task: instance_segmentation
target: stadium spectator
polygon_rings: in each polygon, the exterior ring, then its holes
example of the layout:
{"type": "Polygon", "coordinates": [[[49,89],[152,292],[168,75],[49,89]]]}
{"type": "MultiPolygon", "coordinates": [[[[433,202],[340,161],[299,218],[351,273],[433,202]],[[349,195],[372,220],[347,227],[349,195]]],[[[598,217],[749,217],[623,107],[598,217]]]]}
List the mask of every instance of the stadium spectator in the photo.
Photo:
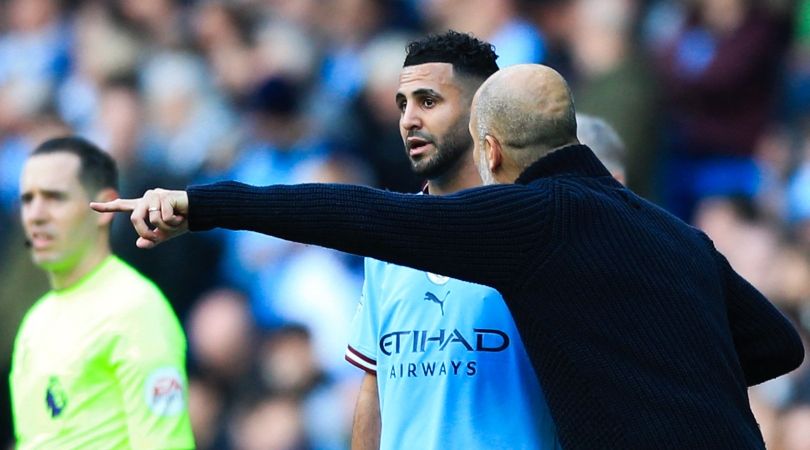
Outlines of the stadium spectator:
{"type": "Polygon", "coordinates": [[[669,210],[685,220],[691,220],[697,202],[706,197],[721,195],[741,195],[753,197],[760,189],[761,173],[752,156],[757,141],[763,135],[775,106],[777,90],[777,73],[772,68],[782,62],[789,42],[789,17],[765,2],[742,0],[700,0],[687,4],[681,28],[657,50],[657,66],[665,103],[666,163],[664,173],[664,203],[669,210]]]}
{"type": "Polygon", "coordinates": [[[787,219],[790,229],[799,244],[806,250],[810,251],[810,127],[805,128],[801,144],[799,161],[787,182],[785,195],[787,219]]]}
{"type": "MultiPolygon", "coordinates": [[[[498,292],[490,288],[372,259],[366,259],[364,290],[351,329],[346,359],[366,372],[358,398],[352,439],[354,449],[397,449],[405,442],[415,448],[454,448],[477,449],[501,448],[550,449],[558,447],[555,429],[541,389],[509,311],[498,292]],[[391,348],[391,338],[404,330],[424,330],[427,345],[418,351],[391,348]],[[486,339],[495,340],[474,351],[461,340],[447,345],[435,338],[453,330],[473,340],[477,329],[487,329],[486,339]],[[499,405],[507,402],[515,415],[505,424],[499,405]],[[423,412],[415,416],[407,412],[417,408],[423,412]]],[[[493,47],[468,35],[451,31],[410,42],[400,75],[396,101],[400,112],[398,129],[413,172],[428,180],[424,193],[432,195],[446,195],[481,184],[472,157],[472,140],[467,128],[472,98],[479,85],[498,68],[493,47]]]]}
{"type": "Polygon", "coordinates": [[[787,409],[783,414],[783,429],[781,446],[779,448],[783,450],[804,450],[810,448],[810,404],[806,403],[799,403],[787,409]]]}
{"type": "Polygon", "coordinates": [[[545,61],[546,53],[544,38],[534,25],[521,16],[521,2],[517,0],[426,0],[425,7],[426,18],[435,30],[453,29],[470,33],[491,43],[499,54],[499,67],[505,67],[522,63],[539,63],[545,61]]]}
{"type": "Polygon", "coordinates": [[[354,100],[362,88],[366,76],[361,59],[363,50],[381,30],[388,17],[391,2],[375,0],[332,0],[328,2],[322,2],[324,18],[329,18],[322,21],[322,30],[325,34],[324,54],[318,81],[319,88],[314,95],[321,100],[313,112],[323,121],[328,122],[343,114],[344,108],[354,100]]]}
{"type": "MultiPolygon", "coordinates": [[[[573,103],[567,84],[554,70],[543,66],[524,65],[500,70],[482,85],[472,103],[470,129],[475,144],[473,154],[484,184],[498,184],[446,196],[411,196],[352,186],[316,185],[254,187],[232,182],[193,187],[185,191],[150,190],[140,199],[91,204],[97,211],[130,211],[140,247],[148,249],[188,230],[201,231],[216,227],[257,231],[287,239],[317,244],[492,286],[504,294],[544,390],[562,446],[569,449],[614,448],[675,448],[762,449],[765,443],[748,404],[747,387],[787,373],[800,365],[805,355],[800,336],[780,312],[730,267],[705,235],[622,187],[587,148],[577,142],[573,103]]],[[[408,331],[396,335],[401,348],[413,346],[401,340],[421,334],[408,331]]],[[[463,338],[454,332],[441,342],[458,343],[463,338]]],[[[487,344],[481,337],[475,345],[487,344]]]]}
{"type": "Polygon", "coordinates": [[[570,44],[571,35],[575,30],[577,23],[575,7],[577,2],[573,0],[523,0],[522,2],[525,14],[538,29],[542,31],[546,52],[543,64],[553,67],[567,79],[576,75],[573,65],[570,44]]]}
{"type": "Polygon", "coordinates": [[[398,192],[415,192],[420,189],[424,180],[420,180],[409,168],[410,164],[408,157],[401,149],[401,137],[398,131],[399,111],[396,103],[391,100],[398,87],[400,67],[405,54],[405,48],[410,39],[406,36],[397,34],[388,34],[377,38],[365,48],[363,55],[364,70],[367,74],[366,84],[347,113],[342,115],[339,120],[332,122],[328,133],[346,147],[352,149],[352,153],[370,166],[374,174],[374,186],[398,192]]]}
{"type": "Polygon", "coordinates": [[[261,384],[255,375],[255,349],[258,335],[244,295],[237,291],[225,288],[215,288],[199,297],[190,312],[186,323],[190,353],[190,369],[189,394],[190,416],[198,450],[216,449],[226,447],[228,442],[227,422],[246,398],[255,398],[257,392],[262,392],[261,384]]]}
{"type": "Polygon", "coordinates": [[[247,10],[239,5],[226,2],[206,2],[192,13],[193,32],[196,43],[201,49],[212,72],[217,88],[223,91],[234,104],[239,105],[246,101],[252,88],[263,76],[260,70],[256,70],[259,65],[253,52],[256,18],[249,15],[247,10]]]}
{"type": "Polygon", "coordinates": [[[8,27],[7,32],[0,37],[0,87],[14,89],[18,87],[27,91],[38,91],[51,89],[65,76],[69,65],[68,51],[69,31],[60,13],[60,2],[53,0],[13,0],[4,5],[3,21],[8,27]]]}
{"type": "MultiPolygon", "coordinates": [[[[303,164],[324,159],[332,149],[314,132],[310,118],[303,113],[304,89],[293,80],[283,77],[272,77],[262,82],[251,95],[251,108],[246,131],[226,174],[230,178],[253,184],[268,184],[302,182],[303,164]]],[[[221,278],[227,282],[248,294],[252,312],[259,326],[268,328],[279,324],[278,313],[273,306],[281,294],[276,290],[280,284],[287,261],[297,247],[290,243],[249,234],[231,234],[223,237],[225,244],[223,257],[220,263],[221,278]]]]}
{"type": "Polygon", "coordinates": [[[52,290],[35,303],[24,318],[16,339],[10,380],[17,446],[20,450],[46,448],[171,448],[182,449],[194,447],[187,407],[185,364],[186,343],[181,327],[168,302],[157,287],[111,253],[109,243],[110,215],[95,215],[86,209],[87,201],[111,199],[117,197],[117,170],[113,159],[89,142],[75,136],[49,140],[40,145],[26,161],[20,181],[22,220],[34,262],[47,273],[52,290]]]}
{"type": "MultiPolygon", "coordinates": [[[[358,372],[344,361],[344,353],[350,333],[350,326],[357,302],[357,297],[362,285],[362,259],[319,247],[293,244],[284,260],[278,277],[272,288],[273,296],[272,308],[283,323],[302,325],[308,330],[316,359],[321,369],[339,381],[355,385],[359,379],[358,372]]],[[[353,184],[368,184],[368,179],[363,170],[363,164],[345,155],[334,154],[325,159],[310,161],[303,165],[301,172],[306,182],[353,184]]]]}
{"type": "Polygon", "coordinates": [[[143,67],[140,75],[147,113],[147,135],[150,139],[145,153],[150,163],[166,167],[177,174],[192,178],[198,175],[213,154],[229,137],[233,123],[233,116],[220,94],[211,83],[209,70],[202,59],[189,52],[166,52],[154,55],[143,67]]]}
{"type": "Polygon", "coordinates": [[[197,450],[204,450],[222,448],[219,439],[223,439],[225,416],[224,406],[225,400],[220,390],[212,383],[193,376],[189,376],[189,413],[196,446],[197,450]]]}
{"type": "Polygon", "coordinates": [[[344,380],[336,378],[324,370],[317,356],[315,343],[311,334],[306,327],[298,325],[287,325],[268,333],[259,347],[259,351],[257,356],[261,378],[268,392],[275,397],[284,397],[294,400],[299,404],[305,432],[310,445],[316,449],[342,449],[349,441],[349,431],[351,427],[351,417],[344,414],[356,395],[356,383],[348,384],[344,380]]]}
{"type": "Polygon", "coordinates": [[[653,199],[656,170],[656,124],[658,120],[656,98],[657,94],[649,64],[631,40],[633,22],[638,4],[627,0],[576,0],[573,7],[575,23],[570,29],[570,43],[578,76],[572,82],[578,112],[592,114],[604,119],[614,127],[626,145],[627,185],[630,189],[648,199],[653,199]]]}
{"type": "Polygon", "coordinates": [[[627,151],[623,141],[617,132],[602,118],[580,113],[576,113],[577,137],[579,142],[589,147],[616,180],[624,184],[626,179],[626,168],[627,151]]]}
{"type": "MultiPolygon", "coordinates": [[[[71,48],[71,70],[54,95],[55,105],[60,115],[78,134],[92,136],[94,122],[100,109],[104,107],[101,103],[102,89],[109,80],[126,78],[137,70],[138,60],[144,49],[134,34],[115,26],[114,22],[99,4],[86,4],[75,14],[75,36],[71,48]]],[[[100,143],[105,149],[109,147],[100,143]]]]}
{"type": "Polygon", "coordinates": [[[195,307],[190,311],[187,327],[193,365],[210,380],[225,388],[227,394],[234,397],[237,390],[245,385],[245,380],[253,363],[252,347],[256,344],[256,332],[245,298],[239,292],[227,289],[216,289],[206,293],[196,301],[195,307]]]}
{"type": "Polygon", "coordinates": [[[307,437],[305,433],[305,423],[299,402],[293,398],[281,396],[263,396],[246,405],[242,411],[238,412],[231,424],[230,429],[231,440],[233,444],[232,448],[239,450],[307,450],[316,448],[307,444],[307,437]]]}
{"type": "Polygon", "coordinates": [[[188,26],[181,2],[174,0],[121,0],[116,3],[116,13],[145,38],[149,39],[153,45],[165,48],[176,48],[188,44],[188,26]]]}

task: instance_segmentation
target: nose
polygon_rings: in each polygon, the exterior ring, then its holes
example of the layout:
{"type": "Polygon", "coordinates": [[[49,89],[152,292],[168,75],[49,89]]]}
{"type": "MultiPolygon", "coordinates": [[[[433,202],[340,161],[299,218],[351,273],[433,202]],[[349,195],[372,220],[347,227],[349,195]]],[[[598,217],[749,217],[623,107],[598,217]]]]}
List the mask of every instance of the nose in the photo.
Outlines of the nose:
{"type": "Polygon", "coordinates": [[[405,108],[401,116],[400,121],[400,127],[405,131],[420,129],[422,126],[421,118],[418,113],[418,108],[412,103],[408,103],[405,108]]]}
{"type": "Polygon", "coordinates": [[[24,221],[30,223],[41,223],[47,220],[48,216],[48,211],[44,199],[40,196],[35,196],[27,202],[22,205],[22,216],[24,221]]]}

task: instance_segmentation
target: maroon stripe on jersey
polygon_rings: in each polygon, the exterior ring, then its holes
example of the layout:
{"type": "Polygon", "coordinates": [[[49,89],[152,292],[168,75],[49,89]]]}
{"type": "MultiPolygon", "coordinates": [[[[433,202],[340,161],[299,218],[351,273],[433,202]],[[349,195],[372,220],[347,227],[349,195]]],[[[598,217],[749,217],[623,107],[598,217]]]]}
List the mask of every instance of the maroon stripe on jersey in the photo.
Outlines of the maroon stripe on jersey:
{"type": "Polygon", "coordinates": [[[348,345],[348,349],[349,351],[360,359],[368,363],[376,366],[377,362],[374,360],[366,356],[357,350],[355,349],[350,345],[348,345]]]}
{"type": "Polygon", "coordinates": [[[347,361],[356,367],[372,375],[376,375],[376,371],[373,370],[361,364],[354,360],[347,354],[344,357],[347,361]]]}

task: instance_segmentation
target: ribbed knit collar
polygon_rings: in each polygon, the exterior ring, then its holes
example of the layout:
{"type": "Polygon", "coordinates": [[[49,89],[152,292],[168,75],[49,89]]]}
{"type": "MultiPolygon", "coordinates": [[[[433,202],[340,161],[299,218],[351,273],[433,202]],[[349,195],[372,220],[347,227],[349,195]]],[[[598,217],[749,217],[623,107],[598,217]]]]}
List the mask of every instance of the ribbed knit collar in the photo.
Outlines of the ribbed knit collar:
{"type": "Polygon", "coordinates": [[[515,181],[516,184],[527,184],[539,178],[565,174],[594,177],[605,176],[611,176],[610,173],[587,146],[578,144],[563,147],[544,156],[525,169],[515,181]]]}

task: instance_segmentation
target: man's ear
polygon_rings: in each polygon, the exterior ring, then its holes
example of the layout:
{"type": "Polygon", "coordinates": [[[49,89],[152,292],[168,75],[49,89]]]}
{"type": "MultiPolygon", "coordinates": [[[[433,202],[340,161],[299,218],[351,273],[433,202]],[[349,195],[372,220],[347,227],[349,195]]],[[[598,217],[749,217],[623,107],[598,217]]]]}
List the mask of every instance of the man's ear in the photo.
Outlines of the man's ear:
{"type": "MultiPolygon", "coordinates": [[[[95,202],[106,202],[114,200],[119,198],[119,194],[116,189],[110,188],[104,188],[99,191],[96,195],[94,199],[95,202]]],[[[116,213],[97,213],[98,216],[97,223],[100,226],[105,226],[109,225],[112,221],[116,213]]]]}
{"type": "Polygon", "coordinates": [[[501,145],[497,138],[489,134],[484,136],[485,142],[485,149],[488,166],[490,172],[495,173],[499,169],[502,164],[503,158],[503,150],[501,145]]]}

